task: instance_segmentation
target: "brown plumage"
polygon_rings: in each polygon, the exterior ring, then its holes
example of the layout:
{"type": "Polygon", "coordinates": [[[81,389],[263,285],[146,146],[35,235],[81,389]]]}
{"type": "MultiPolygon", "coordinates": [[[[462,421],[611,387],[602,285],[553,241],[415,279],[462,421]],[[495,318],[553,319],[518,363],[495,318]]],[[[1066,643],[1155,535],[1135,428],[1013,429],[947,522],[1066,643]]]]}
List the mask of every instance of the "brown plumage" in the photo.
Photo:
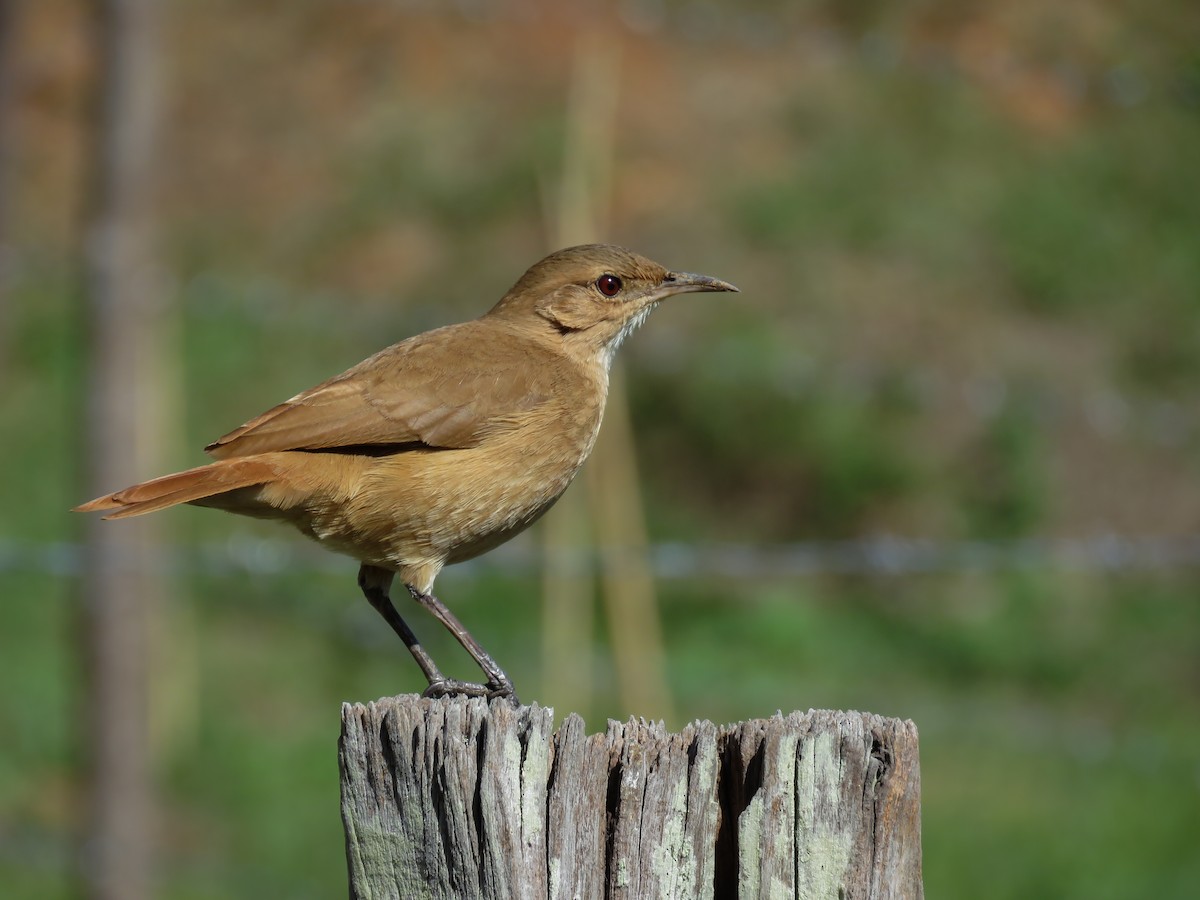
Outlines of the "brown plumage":
{"type": "Polygon", "coordinates": [[[531,267],[490,311],[478,319],[425,332],[396,344],[260,415],[205,447],[216,462],[148,481],[82,504],[77,511],[105,511],[105,518],[125,518],[184,503],[288,522],[326,546],[360,560],[359,586],[410,649],[430,683],[427,693],[514,695],[510,680],[432,593],[433,580],[444,565],[469,559],[502,543],[536,521],[566,489],[593,446],[603,414],[612,355],[629,332],[665,297],[689,291],[736,291],[731,284],[704,276],[676,273],[630,251],[610,245],[588,245],[560,250],[531,267]],[[485,672],[487,684],[461,683],[444,677],[394,608],[387,593],[397,573],[414,597],[452,631],[485,672]]]}

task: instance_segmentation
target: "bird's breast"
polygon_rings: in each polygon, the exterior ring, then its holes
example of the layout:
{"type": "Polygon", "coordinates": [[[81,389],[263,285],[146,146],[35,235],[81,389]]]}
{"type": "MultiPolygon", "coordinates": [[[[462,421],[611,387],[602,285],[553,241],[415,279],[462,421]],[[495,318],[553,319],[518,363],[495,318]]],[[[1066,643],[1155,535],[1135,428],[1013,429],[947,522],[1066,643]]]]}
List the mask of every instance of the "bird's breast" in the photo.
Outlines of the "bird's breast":
{"type": "Polygon", "coordinates": [[[587,408],[559,408],[477,448],[479,452],[463,451],[462,467],[471,474],[449,490],[448,505],[457,507],[461,526],[447,555],[450,563],[470,558],[497,546],[529,526],[550,508],[567,488],[592,450],[599,430],[603,408],[602,402],[587,408]]]}

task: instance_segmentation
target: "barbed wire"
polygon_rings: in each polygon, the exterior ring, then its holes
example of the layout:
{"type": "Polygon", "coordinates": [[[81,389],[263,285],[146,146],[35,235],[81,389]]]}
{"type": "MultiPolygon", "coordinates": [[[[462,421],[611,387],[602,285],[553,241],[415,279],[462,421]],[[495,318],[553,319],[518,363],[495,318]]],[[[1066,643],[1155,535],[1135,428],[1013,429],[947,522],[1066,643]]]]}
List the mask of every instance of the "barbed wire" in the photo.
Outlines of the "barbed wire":
{"type": "MultiPolygon", "coordinates": [[[[883,535],[840,541],[809,541],[772,545],[660,542],[649,547],[649,561],[656,577],[665,580],[712,578],[739,580],[768,580],[833,575],[904,577],[932,574],[987,573],[1018,570],[1087,573],[1176,572],[1200,569],[1200,533],[1140,536],[1103,534],[1072,538],[1032,537],[1001,541],[959,540],[883,535]]],[[[192,545],[178,544],[164,546],[157,564],[171,574],[224,576],[238,574],[273,575],[302,572],[344,573],[349,563],[346,559],[300,542],[237,532],[225,540],[192,545]]],[[[534,542],[520,541],[453,568],[462,578],[482,577],[491,572],[532,576],[546,567],[585,573],[616,567],[629,548],[597,548],[546,558],[534,542]]],[[[83,546],[74,542],[34,542],[0,538],[0,575],[21,572],[71,578],[83,574],[83,546]]]]}

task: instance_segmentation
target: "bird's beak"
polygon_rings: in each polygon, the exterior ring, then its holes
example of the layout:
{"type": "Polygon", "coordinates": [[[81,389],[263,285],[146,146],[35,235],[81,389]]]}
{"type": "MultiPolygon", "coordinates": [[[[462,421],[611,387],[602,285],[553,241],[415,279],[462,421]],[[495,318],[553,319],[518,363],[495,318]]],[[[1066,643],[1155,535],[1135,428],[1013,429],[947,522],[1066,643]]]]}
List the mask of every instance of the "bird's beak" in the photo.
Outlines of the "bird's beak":
{"type": "Polygon", "coordinates": [[[712,277],[698,274],[679,272],[671,272],[666,275],[657,291],[655,291],[656,299],[661,299],[675,294],[689,292],[739,292],[738,288],[732,284],[712,277]]]}

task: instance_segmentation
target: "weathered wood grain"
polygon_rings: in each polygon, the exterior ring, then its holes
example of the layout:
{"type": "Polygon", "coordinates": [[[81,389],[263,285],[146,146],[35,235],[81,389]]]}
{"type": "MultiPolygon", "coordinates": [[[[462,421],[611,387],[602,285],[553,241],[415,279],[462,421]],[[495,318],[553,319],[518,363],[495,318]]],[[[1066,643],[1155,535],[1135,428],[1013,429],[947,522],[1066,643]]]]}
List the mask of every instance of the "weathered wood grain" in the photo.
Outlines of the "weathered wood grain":
{"type": "Polygon", "coordinates": [[[675,734],[646,721],[610,722],[605,734],[587,735],[581,718],[571,714],[554,733],[552,709],[472,699],[425,699],[411,695],[344,707],[339,755],[351,898],[525,898],[562,900],[616,898],[922,898],[917,730],[912,723],[856,712],[811,711],[723,726],[695,721],[675,734]]]}

